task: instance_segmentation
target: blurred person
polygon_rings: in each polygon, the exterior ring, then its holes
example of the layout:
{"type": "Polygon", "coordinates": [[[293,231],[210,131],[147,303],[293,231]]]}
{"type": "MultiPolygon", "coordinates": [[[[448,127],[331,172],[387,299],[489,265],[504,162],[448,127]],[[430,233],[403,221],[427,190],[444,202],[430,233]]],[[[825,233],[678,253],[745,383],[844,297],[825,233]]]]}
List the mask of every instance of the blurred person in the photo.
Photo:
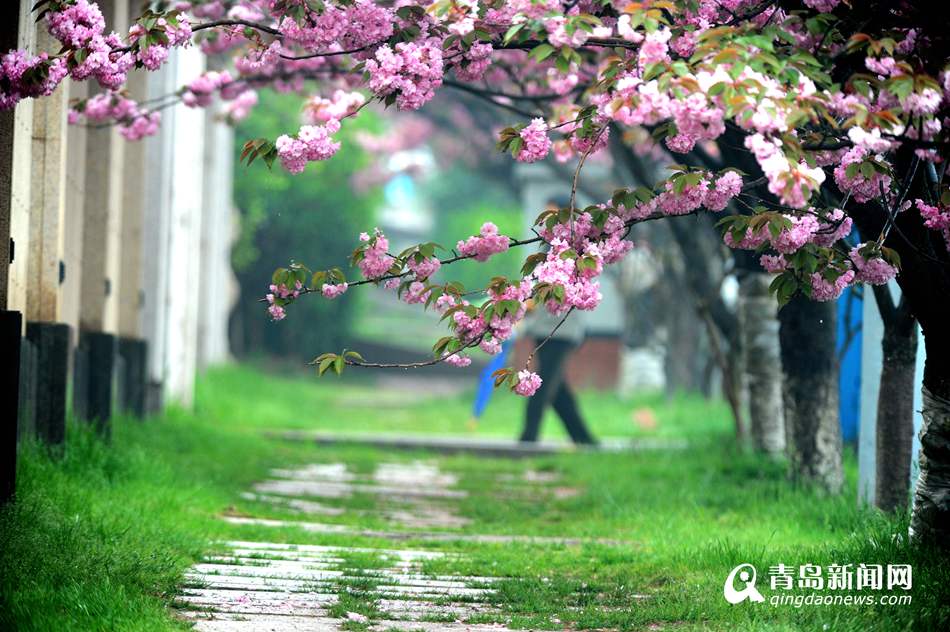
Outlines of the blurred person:
{"type": "MultiPolygon", "coordinates": [[[[535,345],[541,345],[536,352],[535,357],[542,382],[535,394],[529,398],[526,405],[524,426],[520,438],[521,442],[534,442],[538,440],[542,420],[546,407],[550,404],[560,417],[568,434],[575,444],[595,445],[596,441],[586,427],[575,398],[565,379],[565,364],[570,355],[584,340],[586,331],[584,315],[576,310],[565,317],[550,314],[542,305],[531,311],[526,320],[527,336],[535,338],[535,345]]],[[[570,205],[570,198],[552,198],[547,205],[547,209],[556,210],[570,205]]]]}
{"type": "Polygon", "coordinates": [[[473,413],[467,424],[469,430],[475,430],[484,411],[488,404],[495,389],[495,380],[493,373],[505,367],[510,350],[514,343],[515,337],[503,341],[501,351],[492,358],[489,363],[482,371],[479,377],[475,400],[473,404],[473,413]]]}
{"type": "Polygon", "coordinates": [[[575,397],[565,379],[565,364],[571,353],[582,343],[585,336],[585,328],[582,314],[574,312],[557,328],[563,316],[553,316],[542,307],[534,310],[527,325],[528,335],[535,338],[536,344],[541,344],[536,353],[535,357],[542,382],[535,394],[529,398],[526,405],[524,426],[519,440],[523,442],[534,442],[538,440],[542,420],[546,407],[551,404],[560,418],[573,443],[584,445],[596,445],[596,441],[589,431],[581,415],[575,397]]]}

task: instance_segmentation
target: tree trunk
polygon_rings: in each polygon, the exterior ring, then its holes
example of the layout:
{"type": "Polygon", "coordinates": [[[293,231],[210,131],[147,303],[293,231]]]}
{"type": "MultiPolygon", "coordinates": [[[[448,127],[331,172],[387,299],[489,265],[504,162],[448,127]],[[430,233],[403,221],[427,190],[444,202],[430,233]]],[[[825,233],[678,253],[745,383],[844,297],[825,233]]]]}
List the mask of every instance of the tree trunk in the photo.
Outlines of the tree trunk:
{"type": "Polygon", "coordinates": [[[922,390],[923,397],[922,424],[920,435],[921,447],[919,461],[920,472],[914,498],[910,534],[913,539],[940,543],[946,546],[950,535],[950,399],[938,396],[924,386],[922,390]]]}
{"type": "Polygon", "coordinates": [[[883,345],[883,363],[880,383],[876,425],[876,473],[875,506],[887,512],[906,511],[909,502],[910,466],[912,456],[914,387],[917,345],[917,327],[906,300],[902,298],[899,306],[895,307],[887,286],[874,286],[874,294],[884,324],[883,345]]]}
{"type": "Polygon", "coordinates": [[[784,382],[783,395],[787,450],[793,479],[816,482],[831,493],[839,493],[843,483],[841,456],[842,446],[838,406],[839,402],[837,364],[835,357],[836,315],[835,302],[814,302],[804,296],[796,296],[779,311],[781,358],[784,382]]]}
{"type": "Polygon", "coordinates": [[[782,455],[786,448],[785,423],[783,406],[782,375],[776,300],[769,293],[770,275],[757,272],[748,272],[740,281],[738,307],[745,383],[748,390],[748,414],[750,434],[754,448],[758,451],[774,455],[782,455]]]}

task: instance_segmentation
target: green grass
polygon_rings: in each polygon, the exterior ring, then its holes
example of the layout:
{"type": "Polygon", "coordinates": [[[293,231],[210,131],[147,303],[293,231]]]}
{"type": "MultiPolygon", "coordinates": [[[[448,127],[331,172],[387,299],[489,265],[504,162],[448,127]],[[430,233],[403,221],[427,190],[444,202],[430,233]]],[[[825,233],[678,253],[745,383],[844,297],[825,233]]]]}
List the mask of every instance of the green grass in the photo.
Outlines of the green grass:
{"type": "MultiPolygon", "coordinates": [[[[525,534],[620,540],[626,544],[542,545],[406,541],[406,547],[440,548],[465,555],[425,561],[424,572],[500,576],[493,605],[501,614],[473,618],[531,628],[774,630],[938,630],[950,624],[950,568],[946,555],[906,545],[906,517],[888,518],[856,506],[854,456],[846,457],[847,493],[836,498],[787,482],[783,467],[735,448],[725,406],[693,396],[647,396],[628,401],[602,394],[585,394],[581,403],[599,436],[688,437],[687,450],[607,454],[573,454],[516,461],[459,456],[438,458],[441,469],[457,473],[469,494],[459,512],[473,521],[464,532],[525,534]],[[911,563],[914,571],[913,605],[885,607],[728,605],[721,596],[726,573],[741,562],[755,563],[761,575],[773,564],[911,563]],[[500,478],[530,469],[553,472],[578,493],[558,499],[520,493],[496,501],[500,478]],[[631,421],[633,409],[653,408],[659,424],[648,431],[631,421]]],[[[22,446],[18,474],[18,503],[0,513],[0,630],[186,630],[171,604],[185,569],[225,538],[386,547],[394,544],[377,538],[309,533],[300,529],[231,525],[217,519],[223,513],[306,520],[284,509],[242,499],[239,494],[274,467],[343,460],[359,471],[369,471],[378,461],[434,457],[354,447],[321,447],[266,438],[261,431],[287,428],[366,432],[465,432],[470,395],[420,399],[364,381],[315,382],[307,378],[267,375],[245,366],[214,370],[200,381],[194,412],[174,410],[144,423],[117,418],[111,445],[105,445],[80,426],[70,425],[66,456],[52,459],[37,445],[22,446]]],[[[332,613],[376,615],[372,571],[383,563],[377,556],[352,554],[347,565],[365,570],[366,579],[341,583],[344,598],[332,613]]],[[[517,433],[523,400],[499,393],[476,432],[499,436],[517,433]]],[[[310,519],[392,530],[379,517],[350,514],[310,519]]],[[[378,500],[361,496],[332,502],[341,506],[371,509],[378,500]]],[[[544,436],[559,436],[554,420],[547,420],[544,436]]],[[[768,582],[758,586],[769,598],[768,582]]]]}
{"type": "MultiPolygon", "coordinates": [[[[212,371],[198,385],[198,413],[205,412],[226,421],[233,430],[257,432],[261,429],[298,429],[362,433],[401,433],[406,432],[464,434],[470,433],[467,422],[471,416],[472,393],[449,397],[397,388],[381,389],[369,379],[325,377],[316,383],[310,373],[265,374],[248,367],[233,367],[223,371],[212,371]]],[[[697,395],[682,394],[671,399],[660,393],[639,396],[634,400],[624,400],[611,394],[592,393],[582,399],[581,407],[593,432],[599,436],[680,438],[720,436],[730,433],[731,423],[727,407],[723,402],[707,400],[697,395]],[[660,422],[654,431],[643,430],[633,420],[634,410],[652,409],[660,422]]],[[[495,392],[478,426],[476,435],[514,437],[519,433],[525,400],[503,388],[495,392]]],[[[566,435],[554,414],[549,412],[542,429],[542,438],[565,439],[566,435]]],[[[423,384],[432,373],[421,369],[411,376],[423,384]]]]}

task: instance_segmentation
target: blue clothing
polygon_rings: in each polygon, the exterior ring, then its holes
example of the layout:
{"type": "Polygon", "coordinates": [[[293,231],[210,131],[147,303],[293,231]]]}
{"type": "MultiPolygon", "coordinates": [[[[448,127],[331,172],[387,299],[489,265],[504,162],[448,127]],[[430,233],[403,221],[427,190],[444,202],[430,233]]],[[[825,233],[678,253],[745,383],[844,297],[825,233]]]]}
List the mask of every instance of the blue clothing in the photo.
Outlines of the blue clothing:
{"type": "Polygon", "coordinates": [[[502,343],[502,350],[492,358],[480,375],[473,410],[473,417],[480,418],[488,404],[495,387],[493,373],[498,370],[504,368],[507,356],[513,344],[513,338],[510,338],[502,343]]]}

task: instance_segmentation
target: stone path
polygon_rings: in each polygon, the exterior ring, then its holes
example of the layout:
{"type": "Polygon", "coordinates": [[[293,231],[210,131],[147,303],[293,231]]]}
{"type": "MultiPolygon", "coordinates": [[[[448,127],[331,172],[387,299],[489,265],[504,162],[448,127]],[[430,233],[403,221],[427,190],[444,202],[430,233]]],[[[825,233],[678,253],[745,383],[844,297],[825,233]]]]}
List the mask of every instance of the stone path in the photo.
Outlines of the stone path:
{"type": "MultiPolygon", "coordinates": [[[[501,618],[491,600],[498,577],[425,573],[426,561],[441,559],[462,559],[461,553],[398,547],[398,541],[463,541],[485,543],[577,543],[581,540],[458,532],[470,522],[458,513],[458,503],[468,495],[456,476],[431,463],[416,461],[408,463],[380,463],[372,473],[357,473],[342,463],[315,464],[295,469],[275,469],[242,498],[301,516],[301,521],[229,514],[220,518],[232,524],[279,528],[294,527],[318,534],[340,534],[390,539],[392,548],[368,548],[254,541],[222,541],[219,554],[210,555],[189,570],[183,592],[177,599],[182,617],[194,622],[195,630],[211,632],[274,632],[340,630],[505,631],[503,624],[475,622],[501,618]],[[376,501],[371,508],[351,509],[345,501],[357,497],[370,497],[376,501]],[[365,517],[388,525],[384,529],[371,529],[357,526],[365,517]],[[358,524],[317,520],[345,519],[356,515],[358,524]]],[[[557,496],[564,493],[555,473],[530,471],[494,479],[503,495],[557,496]]]]}
{"type": "Polygon", "coordinates": [[[464,435],[426,435],[346,434],[327,432],[297,431],[269,432],[269,436],[294,441],[309,441],[321,445],[352,444],[368,445],[389,449],[424,450],[449,454],[458,453],[470,453],[488,456],[517,457],[528,457],[577,451],[588,452],[620,452],[650,450],[682,450],[688,448],[688,442],[684,439],[646,438],[605,438],[596,446],[578,446],[562,441],[521,442],[502,438],[475,438],[464,435]]]}

